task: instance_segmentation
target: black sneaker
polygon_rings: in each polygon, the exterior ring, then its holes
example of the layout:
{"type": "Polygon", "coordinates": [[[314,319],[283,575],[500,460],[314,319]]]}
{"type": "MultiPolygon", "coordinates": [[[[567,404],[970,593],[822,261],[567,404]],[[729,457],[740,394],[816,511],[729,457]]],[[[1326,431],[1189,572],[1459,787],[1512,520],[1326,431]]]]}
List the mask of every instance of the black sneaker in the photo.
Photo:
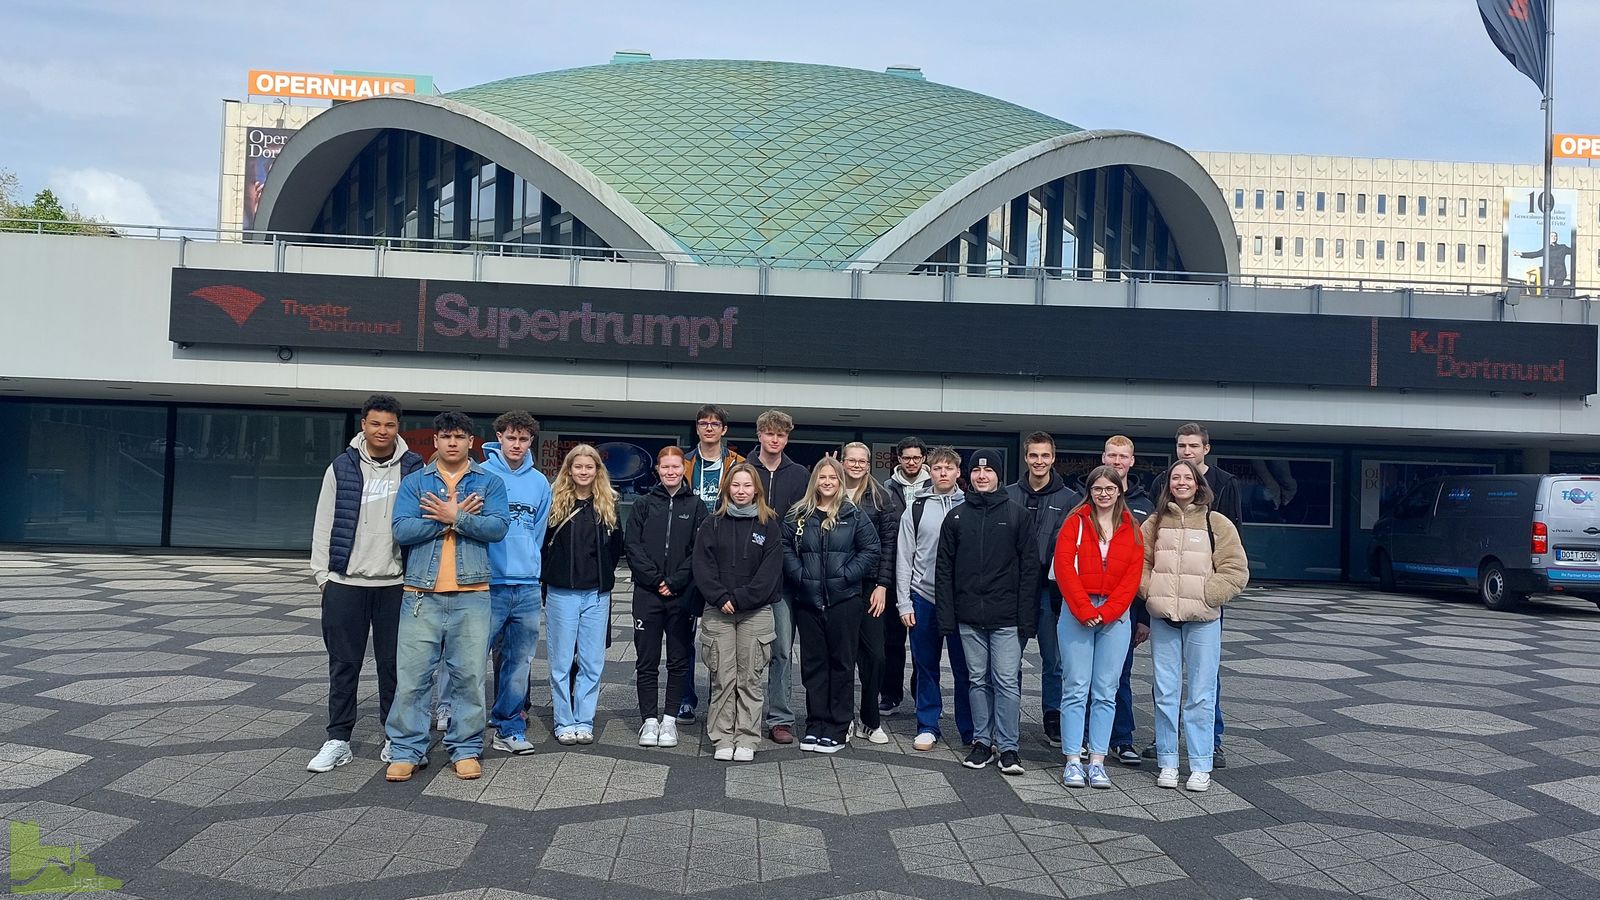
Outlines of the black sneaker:
{"type": "Polygon", "coordinates": [[[827,754],[835,753],[844,748],[845,744],[829,737],[822,737],[817,739],[813,748],[815,752],[827,754]]]}
{"type": "Polygon", "coordinates": [[[1121,764],[1128,767],[1140,767],[1142,763],[1141,754],[1131,745],[1118,745],[1112,749],[1112,756],[1121,764]]]}
{"type": "Polygon", "coordinates": [[[1062,747],[1061,730],[1061,715],[1059,711],[1048,710],[1044,712],[1043,724],[1046,743],[1053,747],[1062,747]]]}
{"type": "Polygon", "coordinates": [[[966,768],[979,769],[986,767],[994,758],[994,752],[989,746],[980,741],[975,741],[968,756],[962,763],[966,768]]]}
{"type": "Polygon", "coordinates": [[[676,712],[675,719],[677,723],[686,725],[694,723],[696,719],[695,707],[688,704],[682,704],[676,712]]]}
{"type": "Polygon", "coordinates": [[[1012,776],[1024,774],[1024,770],[1017,751],[1008,750],[1000,754],[999,761],[999,769],[1002,774],[1012,776]]]}
{"type": "Polygon", "coordinates": [[[1213,760],[1213,768],[1216,769],[1226,768],[1227,766],[1225,753],[1221,745],[1214,747],[1213,760]]]}
{"type": "Polygon", "coordinates": [[[1155,760],[1157,757],[1156,745],[1153,742],[1143,750],[1141,754],[1142,759],[1149,760],[1155,760]]]}

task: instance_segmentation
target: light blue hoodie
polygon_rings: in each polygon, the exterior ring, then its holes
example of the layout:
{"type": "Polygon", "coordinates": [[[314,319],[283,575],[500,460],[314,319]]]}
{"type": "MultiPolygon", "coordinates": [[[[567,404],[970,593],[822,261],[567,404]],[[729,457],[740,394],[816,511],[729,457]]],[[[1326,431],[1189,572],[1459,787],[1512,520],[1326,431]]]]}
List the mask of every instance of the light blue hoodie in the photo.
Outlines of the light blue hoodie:
{"type": "Polygon", "coordinates": [[[506,487],[511,520],[510,527],[504,540],[488,545],[492,573],[491,584],[498,585],[538,584],[541,576],[541,553],[546,532],[551,500],[551,489],[548,479],[532,464],[536,448],[530,448],[520,468],[513,471],[502,457],[498,441],[483,444],[485,460],[483,468],[500,476],[506,487]]]}

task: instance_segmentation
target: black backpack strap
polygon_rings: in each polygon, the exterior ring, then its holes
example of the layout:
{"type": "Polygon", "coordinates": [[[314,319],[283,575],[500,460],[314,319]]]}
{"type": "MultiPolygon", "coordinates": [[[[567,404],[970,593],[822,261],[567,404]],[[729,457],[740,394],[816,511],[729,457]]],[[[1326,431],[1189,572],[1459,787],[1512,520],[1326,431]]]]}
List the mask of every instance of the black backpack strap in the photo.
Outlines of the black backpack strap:
{"type": "Polygon", "coordinates": [[[1211,551],[1214,556],[1215,550],[1215,540],[1211,516],[1216,513],[1208,509],[1206,518],[1207,532],[1211,551]]]}

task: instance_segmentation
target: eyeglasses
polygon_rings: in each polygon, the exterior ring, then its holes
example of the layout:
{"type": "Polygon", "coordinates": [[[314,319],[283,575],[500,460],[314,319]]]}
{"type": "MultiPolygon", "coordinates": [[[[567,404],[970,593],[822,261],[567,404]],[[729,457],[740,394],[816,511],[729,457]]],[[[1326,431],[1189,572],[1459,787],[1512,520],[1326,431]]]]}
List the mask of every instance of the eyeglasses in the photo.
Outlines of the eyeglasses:
{"type": "Polygon", "coordinates": [[[696,422],[697,427],[704,428],[720,428],[725,427],[725,424],[716,420],[700,420],[696,422]]]}
{"type": "Polygon", "coordinates": [[[903,455],[898,458],[904,462],[921,461],[924,459],[924,455],[903,455]]]}
{"type": "Polygon", "coordinates": [[[1099,495],[1104,495],[1108,496],[1117,494],[1120,489],[1115,487],[1101,487],[1097,486],[1090,488],[1092,494],[1099,495]]]}

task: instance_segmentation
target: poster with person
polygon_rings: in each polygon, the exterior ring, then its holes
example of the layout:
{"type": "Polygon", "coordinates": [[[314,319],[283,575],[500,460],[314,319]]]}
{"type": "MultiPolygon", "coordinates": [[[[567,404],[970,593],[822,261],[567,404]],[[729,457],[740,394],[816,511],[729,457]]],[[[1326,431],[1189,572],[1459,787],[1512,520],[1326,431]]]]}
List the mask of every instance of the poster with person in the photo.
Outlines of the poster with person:
{"type": "Polygon", "coordinates": [[[246,130],[244,178],[243,229],[248,232],[256,227],[256,217],[269,173],[282,148],[295,133],[294,129],[251,127],[246,130]]]}
{"type": "Polygon", "coordinates": [[[1503,206],[1503,280],[1507,285],[1523,284],[1532,293],[1542,293],[1541,280],[1546,257],[1549,262],[1549,289],[1559,295],[1569,295],[1578,280],[1577,227],[1578,191],[1569,189],[1556,189],[1551,192],[1552,204],[1549,232],[1545,230],[1543,206],[1540,202],[1541,189],[1529,187],[1507,187],[1503,206]]]}

